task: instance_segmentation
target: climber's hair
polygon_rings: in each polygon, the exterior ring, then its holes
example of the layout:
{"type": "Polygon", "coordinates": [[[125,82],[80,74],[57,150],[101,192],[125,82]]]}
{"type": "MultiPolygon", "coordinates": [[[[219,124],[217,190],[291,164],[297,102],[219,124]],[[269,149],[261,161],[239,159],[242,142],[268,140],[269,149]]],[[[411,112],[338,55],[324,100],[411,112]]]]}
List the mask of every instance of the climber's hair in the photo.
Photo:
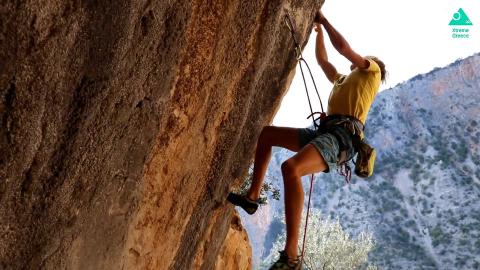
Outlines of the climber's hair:
{"type": "Polygon", "coordinates": [[[377,63],[380,68],[381,74],[381,80],[383,84],[384,82],[385,84],[386,80],[387,71],[386,71],[384,62],[379,59],[378,57],[374,56],[368,56],[365,58],[367,58],[371,59],[377,63]]]}

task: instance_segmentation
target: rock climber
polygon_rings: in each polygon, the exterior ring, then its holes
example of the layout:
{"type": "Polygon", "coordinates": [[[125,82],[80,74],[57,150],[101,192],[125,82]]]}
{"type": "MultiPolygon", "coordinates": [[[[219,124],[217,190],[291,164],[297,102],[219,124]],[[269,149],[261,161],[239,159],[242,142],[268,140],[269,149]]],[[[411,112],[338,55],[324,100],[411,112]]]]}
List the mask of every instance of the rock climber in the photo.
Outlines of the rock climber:
{"type": "Polygon", "coordinates": [[[330,24],[321,11],[317,11],[314,22],[314,28],[317,33],[316,40],[316,59],[329,81],[334,84],[328,102],[327,117],[320,122],[320,127],[317,131],[307,128],[296,128],[269,126],[264,127],[257,142],[251,186],[245,195],[230,193],[227,199],[233,204],[241,207],[249,214],[254,214],[258,207],[260,194],[263,181],[271,155],[272,146],[282,147],[297,153],[281,164],[281,169],[283,178],[285,195],[286,239],[284,250],[280,252],[280,258],[272,265],[271,270],[280,269],[301,269],[301,259],[298,250],[299,233],[304,202],[304,193],[300,177],[314,173],[334,171],[341,164],[352,157],[355,153],[352,142],[352,134],[362,134],[367,115],[377,93],[381,82],[385,80],[385,64],[376,57],[370,56],[364,57],[355,52],[341,34],[330,24]],[[327,33],[332,44],[337,51],[351,62],[351,72],[347,75],[341,75],[329,61],[325,47],[322,26],[327,33]]]}

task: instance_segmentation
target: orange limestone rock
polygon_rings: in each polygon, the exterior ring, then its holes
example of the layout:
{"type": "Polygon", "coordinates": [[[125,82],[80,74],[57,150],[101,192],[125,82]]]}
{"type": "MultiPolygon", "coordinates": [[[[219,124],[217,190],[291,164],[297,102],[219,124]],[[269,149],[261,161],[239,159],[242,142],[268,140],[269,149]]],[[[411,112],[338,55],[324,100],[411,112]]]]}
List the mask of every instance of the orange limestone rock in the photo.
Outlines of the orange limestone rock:
{"type": "Polygon", "coordinates": [[[252,248],[251,248],[246,230],[242,227],[239,215],[235,213],[231,220],[231,224],[229,229],[225,240],[222,246],[218,255],[217,261],[215,265],[215,270],[222,270],[226,269],[237,270],[252,270],[252,248]]]}
{"type": "MultiPolygon", "coordinates": [[[[232,206],[224,202],[230,188],[246,174],[261,128],[270,123],[294,75],[296,62],[291,35],[283,21],[287,10],[295,21],[298,41],[304,46],[311,31],[314,13],[320,4],[317,0],[245,1],[144,1],[3,1],[0,5],[0,163],[0,269],[214,269],[219,252],[238,255],[238,260],[248,261],[247,252],[222,248],[225,237],[247,241],[231,228],[232,206]]],[[[223,257],[222,261],[231,265],[230,258],[223,257]]]]}

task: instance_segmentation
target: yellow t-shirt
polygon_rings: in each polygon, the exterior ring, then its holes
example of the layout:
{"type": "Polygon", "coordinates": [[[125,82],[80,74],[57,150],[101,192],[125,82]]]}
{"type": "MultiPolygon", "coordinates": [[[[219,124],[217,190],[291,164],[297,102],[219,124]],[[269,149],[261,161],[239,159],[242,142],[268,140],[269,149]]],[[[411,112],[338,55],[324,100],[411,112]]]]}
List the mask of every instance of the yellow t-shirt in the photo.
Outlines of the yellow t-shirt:
{"type": "Polygon", "coordinates": [[[356,68],[347,76],[341,74],[337,74],[334,81],[334,85],[329,100],[327,114],[332,115],[336,114],[353,116],[360,120],[364,125],[366,120],[368,112],[378,91],[381,80],[381,72],[378,64],[374,61],[367,58],[370,63],[367,69],[356,68]]]}

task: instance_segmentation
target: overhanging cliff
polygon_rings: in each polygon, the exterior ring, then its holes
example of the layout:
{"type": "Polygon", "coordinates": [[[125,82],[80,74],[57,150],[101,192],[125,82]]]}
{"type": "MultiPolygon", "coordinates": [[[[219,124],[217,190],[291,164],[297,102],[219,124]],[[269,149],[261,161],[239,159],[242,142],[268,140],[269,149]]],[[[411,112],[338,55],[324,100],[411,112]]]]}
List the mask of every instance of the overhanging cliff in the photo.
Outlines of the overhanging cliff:
{"type": "Polygon", "coordinates": [[[270,122],[294,74],[295,61],[292,40],[283,20],[287,10],[295,22],[299,40],[305,42],[311,29],[314,12],[321,4],[316,1],[115,1],[111,3],[91,1],[3,1],[0,7],[0,269],[212,269],[230,225],[232,207],[224,202],[228,190],[245,173],[254,150],[256,139],[262,127],[270,122]]]}

